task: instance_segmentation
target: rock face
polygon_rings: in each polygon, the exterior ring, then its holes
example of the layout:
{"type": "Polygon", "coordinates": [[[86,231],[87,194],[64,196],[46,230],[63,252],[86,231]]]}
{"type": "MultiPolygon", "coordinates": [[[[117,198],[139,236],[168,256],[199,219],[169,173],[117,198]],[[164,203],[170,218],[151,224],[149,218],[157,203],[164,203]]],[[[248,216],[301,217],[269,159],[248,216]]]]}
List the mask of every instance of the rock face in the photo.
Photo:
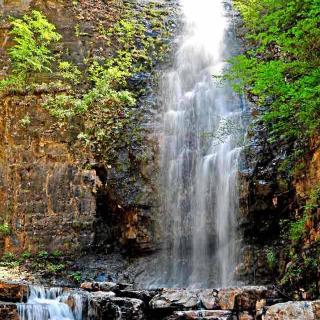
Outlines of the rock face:
{"type": "Polygon", "coordinates": [[[205,310],[200,310],[196,311],[180,311],[174,312],[174,314],[166,319],[171,320],[198,320],[203,319],[222,320],[231,320],[235,319],[232,312],[231,311],[221,310],[213,310],[209,311],[205,310]]]}
{"type": "MultiPolygon", "coordinates": [[[[12,93],[0,98],[0,200],[2,204],[0,211],[0,224],[7,223],[10,229],[10,234],[0,234],[0,254],[6,251],[17,253],[28,251],[33,253],[41,250],[52,251],[57,250],[70,254],[89,251],[93,248],[105,253],[115,249],[124,248],[133,251],[145,252],[153,249],[154,240],[152,211],[157,202],[152,179],[156,170],[156,145],[147,124],[154,120],[153,112],[156,108],[151,86],[152,75],[147,72],[134,74],[128,83],[137,93],[146,92],[139,99],[137,107],[132,109],[135,114],[135,129],[139,134],[141,145],[137,143],[114,150],[117,159],[104,162],[96,151],[85,147],[76,137],[85,125],[79,119],[65,125],[54,120],[42,106],[42,102],[46,95],[66,92],[67,88],[53,89],[46,86],[33,92],[12,93]]],[[[42,11],[55,26],[62,37],[62,41],[55,50],[67,53],[62,57],[84,69],[84,59],[95,57],[108,58],[113,49],[101,34],[101,27],[106,30],[118,20],[123,11],[124,2],[115,0],[105,1],[94,1],[62,2],[46,1],[0,2],[0,13],[1,17],[23,13],[27,10],[36,9],[42,11]]],[[[9,72],[7,49],[12,45],[9,34],[10,26],[7,20],[0,18],[0,80],[9,72]]],[[[145,10],[144,3],[132,2],[133,10],[141,13],[142,23],[147,23],[143,16],[145,10]]],[[[166,21],[163,26],[175,25],[166,21]]],[[[150,32],[150,37],[158,36],[150,32]]],[[[147,25],[148,33],[151,26],[147,25]]]]}
{"type": "Polygon", "coordinates": [[[198,295],[198,291],[189,290],[185,289],[163,289],[163,291],[157,295],[150,301],[150,305],[151,309],[158,310],[174,309],[178,310],[182,308],[183,309],[189,309],[196,308],[200,304],[200,300],[198,295]]]}
{"type": "Polygon", "coordinates": [[[0,301],[0,320],[18,320],[20,319],[17,311],[17,307],[15,304],[11,303],[1,303],[0,301]]]}
{"type": "Polygon", "coordinates": [[[76,252],[80,249],[92,246],[94,238],[93,229],[95,220],[96,204],[95,191],[99,180],[94,170],[84,170],[78,167],[75,159],[67,143],[58,141],[64,138],[59,134],[53,134],[50,130],[50,125],[44,112],[37,102],[37,97],[31,95],[29,102],[19,100],[15,98],[5,98],[0,111],[0,197],[2,205],[0,211],[0,216],[5,218],[10,227],[10,234],[5,237],[3,250],[20,253],[26,250],[36,252],[44,248],[49,251],[58,250],[71,253],[76,252]],[[20,125],[20,121],[27,109],[31,109],[28,113],[36,119],[27,129],[20,125]]]}
{"type": "Polygon", "coordinates": [[[221,289],[218,294],[218,304],[222,310],[228,310],[247,311],[252,310],[261,309],[261,304],[265,305],[268,301],[269,303],[279,298],[277,293],[271,288],[260,286],[250,286],[246,287],[236,288],[221,289]]]}
{"type": "Polygon", "coordinates": [[[297,302],[290,302],[277,304],[270,307],[267,312],[264,319],[267,320],[316,320],[320,319],[320,300],[316,301],[310,302],[305,301],[297,302]]]}
{"type": "Polygon", "coordinates": [[[95,319],[102,319],[111,320],[115,319],[134,320],[142,320],[147,319],[145,314],[143,301],[138,299],[130,298],[115,297],[106,292],[104,296],[103,293],[97,292],[91,297],[90,301],[91,315],[95,317],[95,319]]]}
{"type": "Polygon", "coordinates": [[[28,289],[27,285],[18,283],[0,281],[0,301],[16,302],[20,302],[24,301],[27,295],[28,289]]]}

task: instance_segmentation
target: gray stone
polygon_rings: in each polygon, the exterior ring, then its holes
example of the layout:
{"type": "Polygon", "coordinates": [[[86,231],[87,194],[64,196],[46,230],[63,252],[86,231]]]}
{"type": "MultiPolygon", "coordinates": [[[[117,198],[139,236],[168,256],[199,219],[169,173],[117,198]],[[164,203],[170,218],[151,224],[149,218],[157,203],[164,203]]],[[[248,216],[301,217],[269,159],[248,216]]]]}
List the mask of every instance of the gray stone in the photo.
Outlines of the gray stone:
{"type": "Polygon", "coordinates": [[[142,320],[146,319],[145,312],[145,306],[142,300],[132,298],[114,297],[115,293],[101,292],[94,292],[92,297],[89,303],[89,315],[94,319],[101,319],[116,320],[120,319],[125,320],[142,320]]]}
{"type": "Polygon", "coordinates": [[[212,310],[217,309],[219,308],[218,299],[218,291],[217,291],[213,289],[204,289],[206,290],[201,290],[199,294],[199,297],[202,304],[206,309],[212,310]]]}
{"type": "Polygon", "coordinates": [[[311,302],[309,301],[289,302],[276,304],[270,307],[266,313],[264,320],[320,320],[320,300],[311,302]]]}
{"type": "Polygon", "coordinates": [[[220,320],[231,320],[233,319],[233,315],[231,311],[223,310],[193,310],[189,311],[176,311],[172,316],[167,319],[170,320],[177,320],[181,319],[186,320],[199,320],[203,319],[220,320]]]}
{"type": "Polygon", "coordinates": [[[194,290],[180,289],[163,289],[163,291],[155,296],[150,302],[151,309],[163,309],[172,308],[177,310],[179,308],[190,309],[194,308],[200,304],[200,300],[198,296],[198,291],[194,290]]]}

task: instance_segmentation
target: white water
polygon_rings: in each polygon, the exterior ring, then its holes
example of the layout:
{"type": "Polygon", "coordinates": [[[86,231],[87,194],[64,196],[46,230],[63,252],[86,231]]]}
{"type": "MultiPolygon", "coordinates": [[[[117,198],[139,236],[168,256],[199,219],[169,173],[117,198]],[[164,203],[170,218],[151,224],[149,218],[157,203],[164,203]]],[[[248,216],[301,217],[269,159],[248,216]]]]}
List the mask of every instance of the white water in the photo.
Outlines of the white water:
{"type": "Polygon", "coordinates": [[[78,294],[65,291],[61,288],[47,288],[40,286],[29,286],[29,294],[27,302],[18,304],[18,309],[20,320],[82,320],[82,305],[83,305],[81,296],[78,294]],[[72,300],[73,311],[66,302],[72,300]]]}
{"type": "Polygon", "coordinates": [[[220,74],[226,66],[225,62],[232,54],[236,43],[232,28],[232,14],[230,1],[214,0],[180,0],[184,17],[184,25],[175,57],[173,68],[164,75],[160,97],[163,108],[163,126],[160,136],[162,203],[161,221],[162,227],[161,238],[165,239],[162,254],[155,262],[152,275],[141,282],[150,287],[168,286],[173,287],[197,287],[226,286],[234,284],[234,272],[238,258],[237,237],[238,199],[237,175],[240,151],[239,139],[243,135],[241,117],[243,104],[241,98],[233,93],[227,85],[217,85],[212,75],[220,74]]]}

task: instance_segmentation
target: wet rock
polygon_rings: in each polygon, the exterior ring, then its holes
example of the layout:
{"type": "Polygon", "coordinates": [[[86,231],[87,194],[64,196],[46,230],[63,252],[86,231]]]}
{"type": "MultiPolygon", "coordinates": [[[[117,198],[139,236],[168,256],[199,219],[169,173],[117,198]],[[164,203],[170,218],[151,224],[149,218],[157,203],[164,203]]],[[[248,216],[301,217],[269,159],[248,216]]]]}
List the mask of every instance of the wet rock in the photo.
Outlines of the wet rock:
{"type": "Polygon", "coordinates": [[[206,289],[208,290],[201,290],[200,294],[199,292],[199,297],[202,304],[205,308],[210,310],[217,309],[219,308],[218,297],[218,291],[210,289],[206,289]]]}
{"type": "Polygon", "coordinates": [[[278,298],[278,297],[277,293],[273,290],[263,286],[257,287],[253,286],[255,287],[245,287],[241,289],[241,292],[236,295],[235,300],[235,306],[237,310],[242,310],[240,311],[247,310],[255,310],[258,301],[261,301],[262,299],[266,300],[271,301],[278,298]]]}
{"type": "Polygon", "coordinates": [[[218,294],[218,302],[221,309],[226,310],[233,310],[235,307],[235,299],[238,294],[242,292],[240,288],[230,288],[226,289],[221,289],[218,294]]]}
{"type": "Polygon", "coordinates": [[[256,303],[256,307],[255,308],[257,312],[261,311],[265,307],[267,303],[266,299],[260,299],[262,300],[258,300],[256,303]]]}
{"type": "Polygon", "coordinates": [[[138,299],[117,297],[112,296],[108,295],[102,296],[108,293],[99,293],[98,296],[95,292],[90,302],[90,311],[92,316],[97,319],[102,319],[115,320],[119,319],[126,320],[142,320],[146,319],[143,301],[138,299]]]}
{"type": "Polygon", "coordinates": [[[17,311],[17,307],[16,304],[12,303],[0,303],[0,320],[18,320],[20,319],[17,311]]]}
{"type": "Polygon", "coordinates": [[[238,316],[238,319],[241,320],[254,320],[254,316],[247,311],[243,311],[245,312],[241,312],[238,316]]]}
{"type": "Polygon", "coordinates": [[[184,289],[163,289],[163,291],[155,296],[150,302],[151,309],[174,309],[178,310],[180,308],[186,309],[190,309],[194,308],[200,304],[200,300],[197,294],[197,291],[184,289]]]}
{"type": "Polygon", "coordinates": [[[119,285],[115,283],[111,282],[85,282],[80,285],[81,289],[88,291],[115,291],[119,289],[119,285]]]}
{"type": "Polygon", "coordinates": [[[85,282],[81,284],[80,287],[82,289],[88,291],[93,291],[93,283],[91,282],[85,282]]]}
{"type": "Polygon", "coordinates": [[[248,311],[256,309],[256,305],[258,301],[265,300],[271,303],[278,298],[277,293],[271,288],[266,287],[262,286],[247,286],[249,287],[233,288],[229,288],[220,290],[218,294],[218,302],[221,309],[226,310],[230,309],[231,310],[248,311]]]}
{"type": "Polygon", "coordinates": [[[271,306],[266,313],[264,320],[320,320],[320,300],[311,302],[305,301],[293,302],[281,303],[271,306]]]}
{"type": "Polygon", "coordinates": [[[115,283],[111,282],[100,282],[102,283],[98,283],[99,290],[104,291],[115,291],[119,289],[119,285],[115,283]]]}
{"type": "Polygon", "coordinates": [[[180,319],[187,320],[198,320],[202,319],[223,320],[231,320],[233,319],[233,315],[231,311],[223,310],[194,310],[190,311],[180,311],[174,312],[174,314],[168,318],[166,319],[171,320],[176,320],[180,319]]]}
{"type": "Polygon", "coordinates": [[[121,290],[117,292],[117,295],[121,297],[126,297],[138,299],[143,301],[148,304],[153,297],[157,294],[157,291],[153,290],[121,290]]]}
{"type": "Polygon", "coordinates": [[[115,297],[117,295],[113,292],[109,291],[110,292],[97,291],[93,293],[90,296],[91,301],[102,302],[100,301],[105,300],[115,297]]]}
{"type": "Polygon", "coordinates": [[[11,302],[21,302],[26,299],[28,289],[27,285],[19,283],[10,282],[6,282],[0,281],[0,301],[11,302]]]}

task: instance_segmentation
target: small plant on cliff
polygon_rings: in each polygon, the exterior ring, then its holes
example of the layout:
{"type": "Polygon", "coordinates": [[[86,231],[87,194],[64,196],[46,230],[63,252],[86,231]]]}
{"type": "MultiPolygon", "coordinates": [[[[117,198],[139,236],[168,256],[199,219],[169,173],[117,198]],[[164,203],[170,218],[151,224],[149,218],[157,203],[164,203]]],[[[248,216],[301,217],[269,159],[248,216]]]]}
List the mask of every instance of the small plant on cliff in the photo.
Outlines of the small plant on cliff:
{"type": "Polygon", "coordinates": [[[50,46],[51,44],[60,40],[61,36],[57,33],[54,25],[50,23],[42,13],[38,11],[32,11],[30,15],[26,14],[21,18],[12,18],[11,23],[12,27],[11,34],[15,43],[9,50],[9,55],[12,65],[12,75],[1,81],[0,82],[0,90],[10,86],[14,87],[18,84],[22,84],[35,73],[40,72],[51,72],[51,64],[54,59],[50,46]]]}
{"type": "Polygon", "coordinates": [[[29,115],[26,115],[19,121],[20,123],[23,127],[28,127],[31,123],[31,119],[29,115]]]}
{"type": "Polygon", "coordinates": [[[54,58],[49,47],[51,44],[60,40],[61,36],[57,33],[54,25],[50,23],[42,13],[38,11],[32,11],[31,15],[25,15],[20,19],[14,19],[11,21],[13,28],[10,34],[14,36],[13,40],[17,43],[9,50],[9,55],[11,59],[14,73],[22,74],[26,76],[30,73],[33,72],[51,71],[50,65],[54,58]]]}
{"type": "Polygon", "coordinates": [[[290,226],[289,233],[289,237],[291,241],[295,242],[299,241],[305,232],[305,226],[307,219],[307,215],[305,215],[299,219],[298,220],[291,223],[290,226]]]}
{"type": "Polygon", "coordinates": [[[49,257],[49,253],[46,251],[43,250],[39,252],[38,251],[37,258],[42,259],[47,259],[49,257]]]}
{"type": "Polygon", "coordinates": [[[77,282],[75,283],[80,283],[80,282],[82,278],[82,273],[79,271],[75,271],[77,272],[74,272],[70,275],[73,281],[77,282]]]}
{"type": "Polygon", "coordinates": [[[277,260],[275,252],[271,249],[267,249],[266,256],[268,265],[271,270],[275,268],[277,260]]]}
{"type": "Polygon", "coordinates": [[[9,235],[10,233],[10,228],[8,224],[9,223],[4,222],[6,223],[0,224],[0,235],[5,236],[9,235]]]}
{"type": "Polygon", "coordinates": [[[13,253],[9,252],[5,252],[2,257],[0,263],[1,266],[7,267],[11,267],[13,268],[19,266],[19,262],[17,258],[13,253]]]}

